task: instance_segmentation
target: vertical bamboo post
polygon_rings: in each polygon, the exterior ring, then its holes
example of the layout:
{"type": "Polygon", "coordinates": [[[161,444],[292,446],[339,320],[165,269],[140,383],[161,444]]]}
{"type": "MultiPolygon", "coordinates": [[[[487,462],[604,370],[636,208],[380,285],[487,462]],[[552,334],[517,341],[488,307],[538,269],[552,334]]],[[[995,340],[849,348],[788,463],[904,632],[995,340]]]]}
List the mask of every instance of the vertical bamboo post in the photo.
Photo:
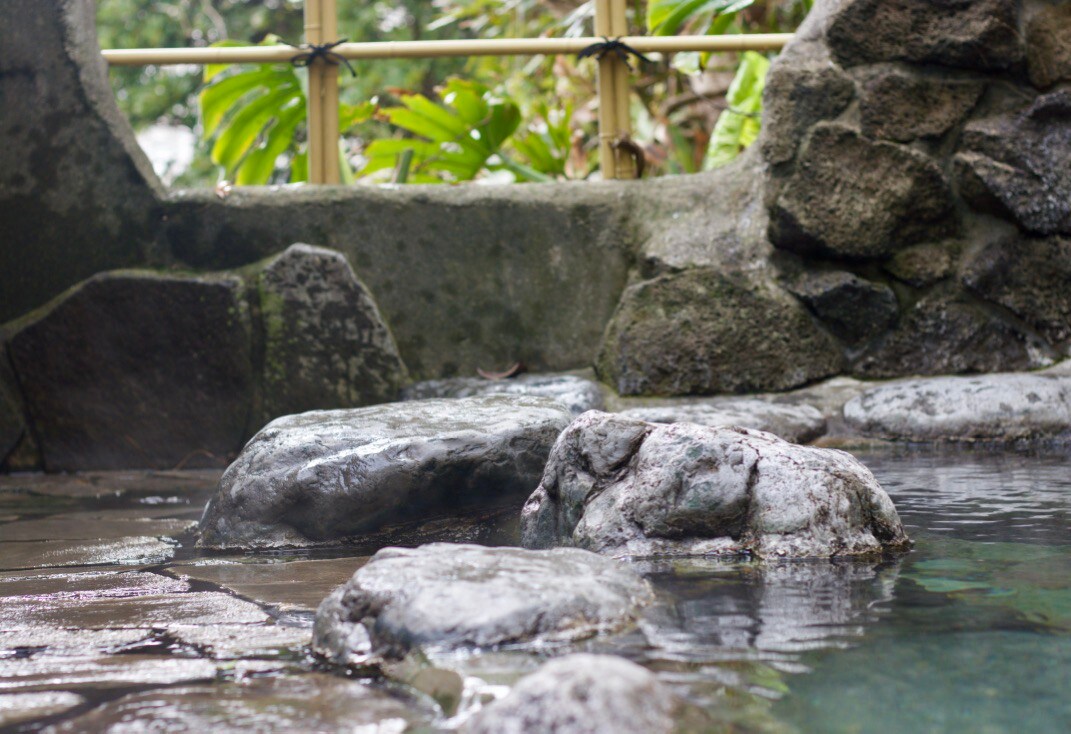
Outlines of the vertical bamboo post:
{"type": "MultiPolygon", "coordinates": [[[[618,61],[613,54],[607,54],[598,61],[597,81],[600,167],[602,178],[606,180],[617,178],[616,159],[614,145],[617,105],[615,97],[614,68],[618,61]]],[[[610,0],[595,0],[595,8],[594,29],[597,36],[612,37],[610,0]]]]}
{"type": "MultiPolygon", "coordinates": [[[[318,60],[308,67],[308,144],[309,184],[335,184],[340,183],[338,143],[338,66],[318,60]]],[[[304,15],[305,42],[309,44],[321,44],[337,41],[337,16],[335,0],[306,0],[304,15]]]]}
{"type": "MultiPolygon", "coordinates": [[[[629,140],[631,135],[630,94],[631,79],[628,64],[618,58],[613,58],[613,76],[615,113],[614,117],[615,127],[613,131],[614,140],[629,140]]],[[[628,35],[626,8],[627,0],[610,0],[610,17],[611,37],[623,37],[628,35]]],[[[627,149],[614,148],[616,178],[627,179],[637,178],[636,161],[627,149]]]]}

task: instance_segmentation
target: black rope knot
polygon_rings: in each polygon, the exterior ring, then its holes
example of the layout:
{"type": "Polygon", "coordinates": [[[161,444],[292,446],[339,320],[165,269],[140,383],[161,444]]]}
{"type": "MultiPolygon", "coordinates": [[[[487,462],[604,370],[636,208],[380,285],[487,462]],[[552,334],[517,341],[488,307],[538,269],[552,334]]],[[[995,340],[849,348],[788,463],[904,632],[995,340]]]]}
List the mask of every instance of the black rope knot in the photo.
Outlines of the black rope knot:
{"type": "Polygon", "coordinates": [[[601,60],[608,54],[613,53],[631,70],[633,68],[629,62],[629,54],[646,63],[652,63],[648,58],[618,38],[611,39],[603,36],[603,41],[589,45],[580,51],[577,56],[580,59],[591,57],[601,60]]]}
{"type": "Polygon", "coordinates": [[[301,68],[309,67],[318,60],[334,65],[344,65],[355,78],[357,75],[355,70],[348,60],[332,49],[348,41],[344,38],[331,43],[317,44],[304,43],[300,45],[286,44],[302,52],[290,58],[290,62],[293,66],[301,68]]]}

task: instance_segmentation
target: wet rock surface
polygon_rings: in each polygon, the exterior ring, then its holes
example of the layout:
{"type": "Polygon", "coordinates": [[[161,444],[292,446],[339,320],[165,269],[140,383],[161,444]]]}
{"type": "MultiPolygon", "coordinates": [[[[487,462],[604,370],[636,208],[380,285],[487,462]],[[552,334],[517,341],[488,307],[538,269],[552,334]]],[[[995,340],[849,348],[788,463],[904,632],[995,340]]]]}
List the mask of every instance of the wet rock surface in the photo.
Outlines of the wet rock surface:
{"type": "Polygon", "coordinates": [[[507,696],[477,713],[462,729],[463,734],[522,734],[536,730],[556,734],[667,734],[684,729],[675,728],[674,713],[682,705],[657,677],[642,667],[625,659],[603,655],[575,654],[552,660],[533,673],[519,680],[507,696]]]}
{"type": "Polygon", "coordinates": [[[392,336],[366,286],[358,278],[344,256],[335,250],[297,243],[263,265],[255,280],[264,332],[263,407],[261,425],[276,417],[317,409],[349,408],[393,401],[409,378],[392,336]]]}
{"type": "Polygon", "coordinates": [[[386,734],[397,734],[428,723],[434,712],[413,697],[367,686],[360,682],[314,673],[300,676],[253,679],[220,685],[185,686],[128,695],[100,706],[91,712],[51,728],[52,732],[117,732],[125,730],[131,721],[151,721],[153,730],[182,733],[246,731],[252,728],[264,734],[286,734],[291,732],[348,733],[365,731],[386,734]]]}
{"type": "Polygon", "coordinates": [[[529,395],[546,397],[557,400],[566,406],[572,414],[578,415],[588,410],[601,410],[604,406],[602,390],[596,382],[574,375],[522,374],[513,378],[492,380],[481,378],[454,378],[419,382],[402,390],[402,399],[407,401],[440,398],[460,398],[491,395],[529,395]]]}
{"type": "Polygon", "coordinates": [[[317,411],[276,419],[256,435],[221,478],[219,491],[209,504],[202,519],[200,544],[206,548],[300,546],[345,540],[401,519],[416,519],[482,501],[506,501],[526,495],[537,483],[551,445],[572,416],[560,403],[546,398],[526,396],[492,396],[451,400],[417,401],[343,411],[317,411]]]}
{"type": "Polygon", "coordinates": [[[792,443],[806,443],[822,435],[826,429],[826,419],[818,409],[810,405],[797,405],[771,402],[752,398],[714,398],[674,401],[653,401],[642,407],[625,408],[616,412],[621,416],[632,419],[662,424],[684,422],[707,426],[738,426],[772,433],[792,443]]]}
{"type": "Polygon", "coordinates": [[[525,506],[522,516],[522,543],[529,548],[567,545],[619,556],[691,555],[751,553],[760,557],[825,557],[874,553],[887,549],[907,548],[908,541],[891,500],[863,464],[844,452],[791,445],[772,435],[745,429],[678,424],[661,426],[592,411],[573,422],[556,443],[541,484],[525,506]]]}
{"type": "Polygon", "coordinates": [[[844,406],[844,415],[849,424],[864,435],[906,441],[1011,441],[1037,439],[1071,440],[1071,377],[1035,374],[994,374],[902,381],[874,388],[851,400],[844,406]]]}
{"type": "Polygon", "coordinates": [[[416,651],[430,652],[504,645],[527,645],[583,639],[594,635],[621,630],[636,621],[640,609],[654,598],[648,583],[626,566],[580,549],[531,550],[463,545],[433,544],[413,549],[388,548],[380,551],[345,584],[324,600],[317,613],[313,648],[336,664],[349,665],[401,659],[416,651]]]}
{"type": "Polygon", "coordinates": [[[63,691],[47,691],[45,692],[0,694],[0,726],[11,726],[25,720],[51,716],[73,708],[83,703],[85,699],[74,693],[63,691]]]}
{"type": "Polygon", "coordinates": [[[620,395],[674,395],[731,393],[788,389],[838,373],[843,361],[835,341],[819,329],[797,301],[772,283],[725,276],[716,272],[699,269],[662,276],[628,288],[607,329],[596,367],[600,378],[612,385],[620,395]]]}
{"type": "Polygon", "coordinates": [[[19,379],[47,471],[67,471],[83,469],[172,468],[221,465],[241,447],[252,386],[249,322],[240,280],[234,277],[178,276],[148,272],[124,271],[94,276],[12,327],[7,349],[19,379]]]}

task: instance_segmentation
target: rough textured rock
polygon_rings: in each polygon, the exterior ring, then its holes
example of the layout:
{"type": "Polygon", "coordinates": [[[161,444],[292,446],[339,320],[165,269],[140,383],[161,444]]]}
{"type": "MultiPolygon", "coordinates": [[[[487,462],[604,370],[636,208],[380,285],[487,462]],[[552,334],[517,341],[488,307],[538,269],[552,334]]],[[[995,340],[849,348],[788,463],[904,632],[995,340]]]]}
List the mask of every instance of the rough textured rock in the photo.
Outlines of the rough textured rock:
{"type": "Polygon", "coordinates": [[[10,324],[9,352],[23,392],[47,471],[84,469],[221,465],[241,447],[252,387],[249,319],[239,278],[175,276],[147,272],[121,271],[95,276],[20,322],[10,324]]]}
{"type": "Polygon", "coordinates": [[[774,403],[759,399],[747,398],[732,399],[714,398],[710,399],[694,399],[684,402],[625,409],[617,412],[623,417],[654,423],[694,423],[705,426],[736,426],[768,432],[794,443],[805,443],[822,435],[826,428],[826,420],[818,409],[810,405],[797,405],[774,403]]]}
{"type": "Polygon", "coordinates": [[[844,408],[844,415],[850,426],[867,436],[910,441],[1013,441],[1027,439],[1071,439],[1071,377],[1034,374],[994,374],[966,377],[943,377],[898,382],[874,388],[848,402],[844,408]]]}
{"type": "Polygon", "coordinates": [[[93,0],[62,0],[44,3],[33,0],[8,0],[3,7],[5,21],[0,28],[0,105],[6,110],[0,119],[0,269],[0,323],[36,307],[73,284],[100,271],[143,263],[150,249],[160,210],[161,187],[127,123],[117,108],[98,43],[93,0]]]}
{"type": "Polygon", "coordinates": [[[387,548],[380,551],[349,580],[324,600],[317,613],[313,642],[315,650],[338,664],[358,664],[403,658],[413,652],[580,639],[625,628],[635,620],[638,610],[654,598],[649,584],[625,565],[575,548],[540,551],[467,545],[432,544],[413,549],[387,548]]]}
{"type": "Polygon", "coordinates": [[[855,96],[855,88],[850,78],[823,55],[812,57],[788,51],[789,57],[780,63],[774,64],[768,73],[763,95],[764,115],[761,147],[764,159],[772,164],[785,163],[793,158],[807,130],[817,122],[834,118],[844,110],[855,96]]]}
{"type": "Polygon", "coordinates": [[[1004,306],[1035,329],[1050,343],[1059,343],[1071,337],[1071,239],[1060,237],[1037,239],[1022,237],[1011,237],[988,245],[967,263],[963,276],[964,283],[984,299],[1004,306]]]}
{"type": "Polygon", "coordinates": [[[888,329],[896,319],[898,312],[898,304],[895,294],[888,286],[868,280],[844,271],[812,271],[803,273],[788,282],[786,288],[795,295],[837,336],[849,344],[857,344],[873,337],[888,329]]]}
{"type": "Polygon", "coordinates": [[[1037,87],[1045,89],[1059,82],[1071,80],[1071,5],[1059,4],[1042,8],[1029,19],[1026,28],[1026,48],[1028,69],[1031,82],[1037,87]]]}
{"type": "Polygon", "coordinates": [[[463,399],[418,401],[339,411],[315,411],[274,420],[252,438],[221,479],[218,492],[205,509],[199,543],[206,547],[256,547],[299,546],[343,540],[394,521],[411,520],[481,501],[501,501],[525,495],[536,486],[551,445],[572,416],[560,403],[546,398],[527,396],[489,396],[463,399]]]}
{"type": "Polygon", "coordinates": [[[770,238],[775,246],[806,255],[815,254],[846,258],[882,258],[909,244],[946,237],[955,231],[951,194],[939,166],[922,152],[885,142],[871,142],[850,128],[838,123],[818,123],[809,134],[792,175],[785,181],[771,208],[770,238]]]}
{"type": "Polygon", "coordinates": [[[926,295],[903,313],[896,328],[877,341],[853,362],[851,368],[853,375],[870,378],[884,378],[915,374],[926,375],[972,372],[990,372],[1029,369],[1044,366],[1049,362],[1041,345],[1024,332],[963,296],[946,290],[939,290],[926,295]]]}
{"type": "Polygon", "coordinates": [[[705,269],[663,276],[628,288],[607,329],[597,364],[597,373],[624,395],[658,394],[671,395],[789,389],[839,372],[843,360],[834,340],[816,327],[801,305],[774,285],[741,277],[731,278],[705,269]]]}
{"type": "Polygon", "coordinates": [[[552,734],[667,734],[675,731],[674,711],[681,704],[651,672],[625,659],[607,655],[574,654],[552,660],[518,682],[506,697],[479,711],[461,730],[465,734],[525,734],[536,731],[552,734]]]}
{"type": "Polygon", "coordinates": [[[0,695],[0,726],[10,727],[23,721],[55,715],[85,703],[85,699],[77,694],[61,691],[44,691],[32,693],[14,693],[0,695]]]}
{"type": "Polygon", "coordinates": [[[1007,216],[1027,230],[1038,234],[1071,233],[1071,171],[1065,163],[1071,158],[1071,91],[1062,90],[1037,98],[1025,110],[972,121],[964,129],[959,154],[954,158],[956,176],[963,196],[974,207],[982,211],[1007,216]]]}
{"type": "Polygon", "coordinates": [[[21,401],[17,400],[6,381],[6,350],[4,344],[0,341],[0,358],[5,364],[0,365],[0,467],[4,466],[6,458],[14,451],[25,434],[26,428],[21,405],[21,401]]]}
{"type": "Polygon", "coordinates": [[[927,243],[914,246],[899,251],[888,261],[883,264],[883,269],[899,280],[917,287],[929,286],[954,274],[959,250],[958,242],[945,242],[943,243],[927,243]]]}
{"type": "Polygon", "coordinates": [[[903,142],[909,142],[918,138],[941,136],[960,123],[977,102],[985,86],[975,79],[958,79],[939,74],[923,75],[905,72],[898,67],[869,67],[860,77],[860,107],[861,129],[865,136],[903,142]]]}
{"type": "Polygon", "coordinates": [[[275,417],[317,409],[347,408],[394,401],[408,378],[392,336],[373,299],[342,254],[332,250],[297,243],[264,265],[256,280],[264,332],[263,423],[275,417]]]}
{"type": "Polygon", "coordinates": [[[841,0],[824,5],[835,13],[828,30],[828,41],[833,54],[842,64],[851,65],[895,60],[990,70],[1004,70],[1022,61],[1023,50],[1018,28],[1019,0],[841,0]]]}
{"type": "Polygon", "coordinates": [[[597,383],[574,375],[557,375],[523,374],[514,378],[499,380],[489,380],[481,378],[456,378],[421,382],[405,388],[402,393],[402,400],[418,400],[436,398],[458,398],[498,394],[511,395],[533,395],[555,399],[564,405],[575,415],[594,409],[601,410],[605,406],[602,390],[597,383]]]}
{"type": "Polygon", "coordinates": [[[792,445],[770,434],[733,427],[712,428],[690,424],[661,426],[593,411],[575,420],[554,445],[541,485],[526,504],[522,516],[522,544],[536,549],[564,544],[620,556],[734,554],[751,553],[761,557],[825,557],[874,553],[908,546],[908,541],[891,500],[866,467],[845,452],[792,445]]]}

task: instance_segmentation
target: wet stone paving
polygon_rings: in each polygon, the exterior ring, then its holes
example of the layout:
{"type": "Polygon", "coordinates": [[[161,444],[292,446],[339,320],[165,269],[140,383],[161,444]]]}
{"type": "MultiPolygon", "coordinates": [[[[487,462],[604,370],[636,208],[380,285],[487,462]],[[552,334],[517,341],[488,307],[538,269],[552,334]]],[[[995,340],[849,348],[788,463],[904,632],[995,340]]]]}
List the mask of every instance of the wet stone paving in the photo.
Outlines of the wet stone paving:
{"type": "Polygon", "coordinates": [[[916,546],[910,553],[865,561],[756,562],[710,559],[636,561],[631,565],[654,586],[656,599],[625,632],[534,650],[501,649],[433,654],[416,676],[396,671],[389,678],[333,668],[309,650],[315,609],[380,547],[442,541],[516,546],[520,506],[491,507],[369,535],[361,545],[300,551],[213,552],[194,549],[197,522],[220,476],[214,471],[92,473],[62,476],[16,475],[0,477],[0,732],[190,731],[434,732],[463,729],[470,715],[548,659],[570,652],[611,653],[639,663],[702,714],[691,730],[772,732],[1057,731],[1071,727],[1071,496],[1067,454],[884,451],[859,454],[894,500],[916,546]]]}

